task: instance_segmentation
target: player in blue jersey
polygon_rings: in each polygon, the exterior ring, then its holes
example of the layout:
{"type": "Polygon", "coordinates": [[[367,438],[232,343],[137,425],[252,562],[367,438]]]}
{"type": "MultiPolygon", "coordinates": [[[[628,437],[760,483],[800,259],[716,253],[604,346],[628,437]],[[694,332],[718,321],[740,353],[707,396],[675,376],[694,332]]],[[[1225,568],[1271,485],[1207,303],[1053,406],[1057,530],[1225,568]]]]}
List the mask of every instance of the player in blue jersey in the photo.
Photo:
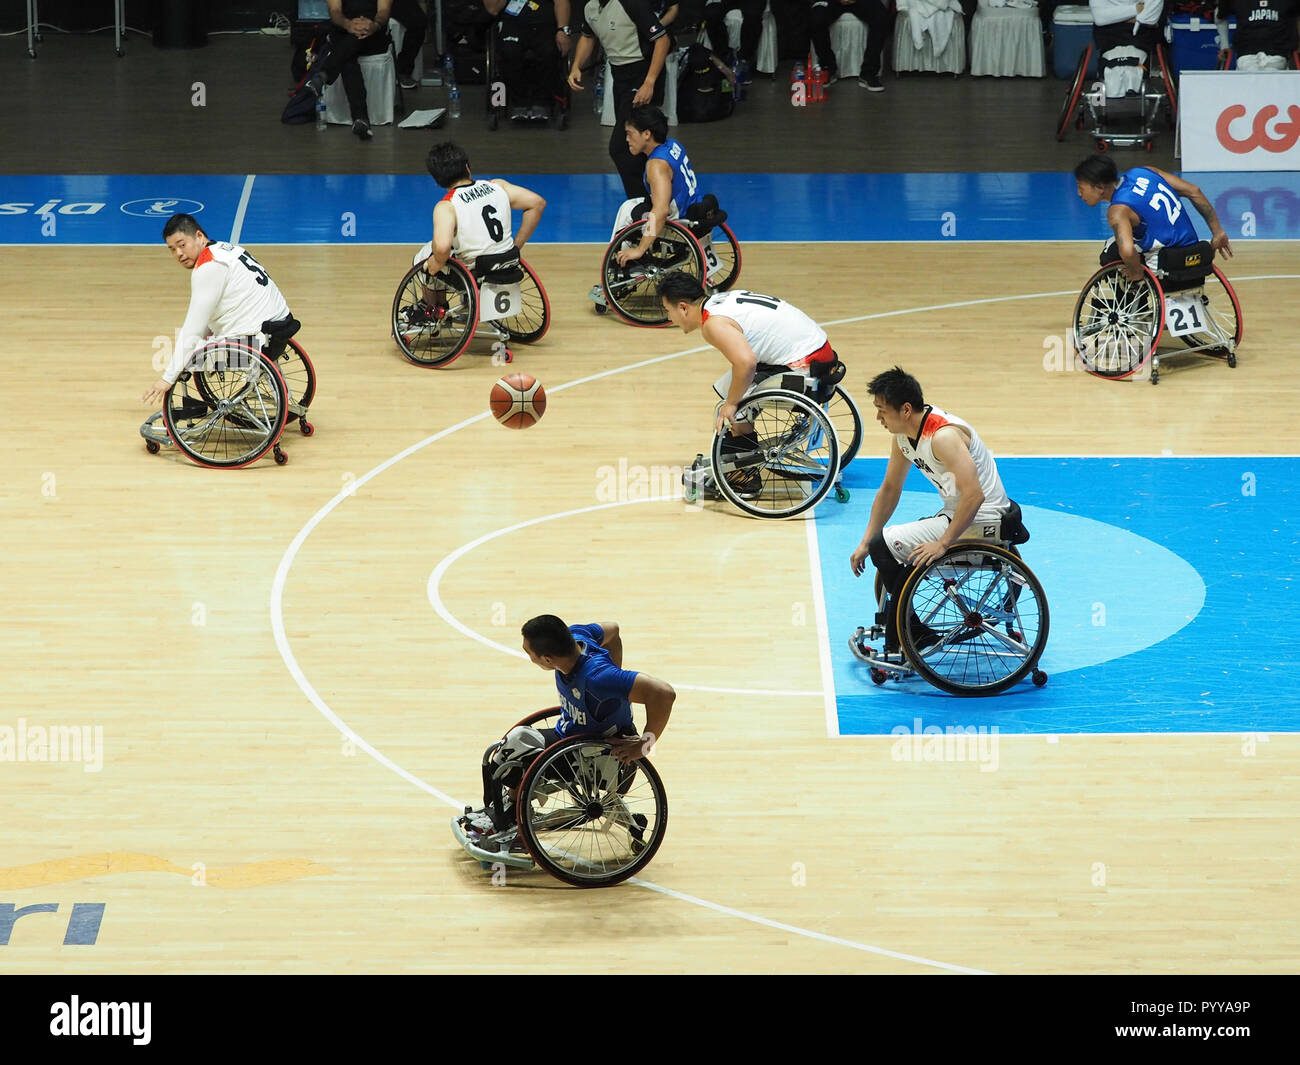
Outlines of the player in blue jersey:
{"type": "Polygon", "coordinates": [[[669,684],[648,674],[622,669],[622,640],[616,623],[568,625],[553,615],[541,615],[526,622],[521,629],[523,649],[533,663],[546,671],[554,671],[562,716],[553,730],[516,726],[502,739],[488,748],[483,757],[484,809],[467,813],[461,820],[466,829],[482,837],[513,830],[515,793],[531,760],[557,740],[574,735],[593,735],[609,740],[615,756],[626,765],[649,753],[666,727],[677,693],[669,684]],[[646,706],[646,730],[640,734],[633,719],[632,703],[646,706]]]}
{"type": "Polygon", "coordinates": [[[1155,254],[1163,247],[1183,247],[1195,244],[1200,240],[1180,198],[1186,197],[1206,221],[1211,229],[1211,244],[1215,252],[1229,258],[1233,255],[1228,237],[1211,203],[1199,188],[1174,175],[1153,167],[1135,167],[1120,175],[1113,158],[1093,154],[1073,168],[1079,197],[1090,207],[1109,201],[1107,220],[1115,235],[1101,255],[1101,265],[1122,260],[1125,276],[1132,281],[1141,280],[1144,255],[1149,266],[1155,267],[1155,254]]]}
{"type": "MultiPolygon", "coordinates": [[[[634,221],[645,218],[646,223],[638,246],[620,250],[615,256],[620,266],[642,259],[669,220],[685,216],[688,209],[702,199],[698,179],[691,166],[688,154],[680,142],[668,136],[668,121],[661,110],[651,106],[633,108],[625,125],[628,148],[632,155],[646,156],[643,182],[648,195],[629,199],[622,204],[617,215],[611,239],[634,221]]],[[[602,286],[597,283],[590,292],[590,298],[599,305],[605,302],[602,286]]]]}

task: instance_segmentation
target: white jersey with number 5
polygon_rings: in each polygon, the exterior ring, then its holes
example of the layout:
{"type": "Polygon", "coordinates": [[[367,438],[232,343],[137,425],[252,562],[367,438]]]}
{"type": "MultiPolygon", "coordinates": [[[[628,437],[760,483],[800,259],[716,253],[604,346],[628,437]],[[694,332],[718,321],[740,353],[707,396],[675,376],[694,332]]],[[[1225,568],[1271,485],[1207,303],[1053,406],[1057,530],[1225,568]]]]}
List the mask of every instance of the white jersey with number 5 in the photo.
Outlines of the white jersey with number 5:
{"type": "Polygon", "coordinates": [[[826,333],[806,314],[787,302],[776,297],[740,290],[734,290],[709,296],[703,303],[704,318],[715,314],[736,321],[760,364],[789,366],[802,361],[822,349],[829,342],[826,333]]]}
{"type": "Polygon", "coordinates": [[[453,254],[471,268],[480,255],[507,251],[513,247],[512,219],[509,197],[504,189],[490,181],[475,181],[470,184],[451,189],[443,198],[453,206],[457,221],[457,229],[453,244],[453,254]]]}
{"type": "Polygon", "coordinates": [[[255,335],[261,331],[262,324],[269,320],[279,320],[289,316],[289,309],[280,291],[261,266],[244,248],[225,242],[212,242],[197,257],[191,280],[192,289],[203,287],[210,262],[224,270],[225,276],[220,295],[208,318],[207,326],[213,337],[255,335]]]}

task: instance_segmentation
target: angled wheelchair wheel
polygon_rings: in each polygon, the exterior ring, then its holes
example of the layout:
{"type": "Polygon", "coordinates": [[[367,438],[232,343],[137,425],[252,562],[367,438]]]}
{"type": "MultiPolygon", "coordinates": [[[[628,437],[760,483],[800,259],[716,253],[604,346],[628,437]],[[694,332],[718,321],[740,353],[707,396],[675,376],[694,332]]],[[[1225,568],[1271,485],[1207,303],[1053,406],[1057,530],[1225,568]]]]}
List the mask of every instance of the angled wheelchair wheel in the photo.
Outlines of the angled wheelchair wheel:
{"type": "Polygon", "coordinates": [[[458,260],[452,259],[438,275],[428,275],[421,264],[412,267],[401,280],[393,301],[391,323],[393,334],[404,356],[413,364],[424,367],[440,367],[448,365],[461,355],[470,344],[478,323],[479,305],[478,287],[471,274],[458,260]]]}
{"type": "Polygon", "coordinates": [[[537,865],[564,882],[579,887],[606,887],[631,877],[651,861],[663,840],[669,811],[662,781],[652,765],[644,758],[626,767],[619,763],[606,740],[579,736],[560,740],[536,757],[523,776],[517,804],[520,835],[537,865]]]}
{"type": "Polygon", "coordinates": [[[1090,42],[1081,54],[1076,67],[1075,74],[1058,115],[1056,134],[1056,138],[1059,142],[1064,139],[1077,112],[1091,57],[1093,46],[1090,42]]]}
{"type": "Polygon", "coordinates": [[[648,327],[660,327],[669,323],[656,289],[659,280],[670,271],[682,271],[698,279],[704,278],[705,258],[699,243],[686,228],[671,219],[642,258],[620,267],[615,256],[621,250],[639,245],[645,222],[632,222],[617,235],[606,250],[602,263],[602,285],[608,305],[627,323],[648,327]]]}
{"type": "Polygon", "coordinates": [[[1006,690],[1033,672],[1036,685],[1046,678],[1036,668],[1049,636],[1048,604],[1039,580],[1017,554],[1000,546],[958,542],[932,564],[914,570],[903,586],[896,608],[901,650],[916,673],[944,692],[964,696],[992,695],[1006,690]]]}
{"type": "Polygon", "coordinates": [[[532,343],[544,336],[550,325],[550,309],[548,297],[535,271],[525,261],[519,260],[525,275],[520,284],[523,304],[519,313],[509,318],[500,319],[498,324],[505,328],[511,340],[523,343],[532,343]]]}
{"type": "Polygon", "coordinates": [[[255,349],[241,343],[216,342],[207,346],[190,359],[194,368],[187,382],[177,381],[164,400],[163,419],[169,438],[175,446],[202,467],[237,468],[251,464],[275,448],[277,462],[283,461],[277,445],[286,424],[289,404],[287,387],[276,365],[255,349]]]}
{"type": "Polygon", "coordinates": [[[517,727],[531,727],[539,729],[554,728],[562,715],[561,707],[555,706],[530,713],[517,723],[517,727]]]}
{"type": "Polygon", "coordinates": [[[1122,263],[1110,263],[1097,271],[1085,286],[1076,305],[1073,323],[1075,347],[1087,371],[1102,378],[1121,379],[1133,375],[1150,360],[1156,349],[1164,328],[1164,296],[1158,280],[1146,269],[1140,282],[1131,282],[1124,276],[1122,263]]]}
{"type": "Polygon", "coordinates": [[[832,490],[838,477],[840,457],[839,444],[829,416],[814,401],[796,392],[774,390],[750,394],[741,404],[736,418],[753,426],[754,432],[739,449],[729,441],[746,439],[730,434],[715,435],[712,450],[712,470],[718,492],[741,511],[758,518],[790,518],[811,509],[832,490]]]}
{"type": "Polygon", "coordinates": [[[842,471],[856,456],[860,447],[863,435],[863,421],[857,404],[841,386],[836,385],[829,402],[822,406],[835,430],[840,452],[839,466],[842,471]]]}
{"type": "Polygon", "coordinates": [[[304,435],[312,435],[305,417],[314,397],[316,389],[316,377],[313,364],[302,346],[294,339],[290,338],[276,362],[287,387],[289,400],[288,423],[300,420],[304,435]]]}
{"type": "Polygon", "coordinates": [[[1216,265],[1197,296],[1201,318],[1206,326],[1203,330],[1182,335],[1178,338],[1184,345],[1203,354],[1227,357],[1235,365],[1235,353],[1243,335],[1243,328],[1240,307],[1235,291],[1216,265]]]}
{"type": "Polygon", "coordinates": [[[726,291],[735,285],[740,275],[742,259],[738,242],[728,224],[724,223],[714,229],[710,237],[709,246],[701,245],[705,252],[708,275],[708,288],[714,291],[726,291]]]}

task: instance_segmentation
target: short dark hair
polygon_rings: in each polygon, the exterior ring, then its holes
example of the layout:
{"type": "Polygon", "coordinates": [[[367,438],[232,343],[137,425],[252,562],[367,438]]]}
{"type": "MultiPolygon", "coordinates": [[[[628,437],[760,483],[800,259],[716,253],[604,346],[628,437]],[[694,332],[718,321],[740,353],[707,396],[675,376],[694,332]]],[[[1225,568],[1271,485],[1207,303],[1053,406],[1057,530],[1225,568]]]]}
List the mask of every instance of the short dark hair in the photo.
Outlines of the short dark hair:
{"type": "Polygon", "coordinates": [[[469,177],[469,160],[466,151],[455,143],[449,141],[436,144],[428,151],[426,164],[431,176],[442,188],[449,188],[457,182],[469,177]]]}
{"type": "Polygon", "coordinates": [[[673,303],[684,301],[694,303],[705,298],[706,292],[700,280],[682,271],[670,271],[658,282],[656,291],[660,297],[673,303]]]}
{"type": "Polygon", "coordinates": [[[1096,154],[1092,154],[1075,166],[1073,173],[1076,181],[1092,185],[1104,185],[1114,183],[1119,180],[1118,168],[1113,158],[1096,154]]]}
{"type": "Polygon", "coordinates": [[[888,406],[900,411],[905,404],[909,404],[918,411],[924,408],[924,400],[922,390],[918,381],[900,367],[896,366],[877,375],[868,383],[868,393],[873,397],[880,396],[888,406]]]}
{"type": "Polygon", "coordinates": [[[642,105],[631,110],[625,123],[642,132],[650,132],[654,140],[659,143],[664,143],[668,138],[668,122],[664,113],[657,107],[649,105],[642,105]]]}
{"type": "Polygon", "coordinates": [[[198,232],[203,231],[207,235],[192,215],[185,213],[178,213],[173,215],[168,219],[163,228],[163,239],[165,240],[175,233],[179,232],[192,237],[198,232]]]}
{"type": "Polygon", "coordinates": [[[577,645],[567,625],[559,617],[552,615],[539,615],[525,622],[521,629],[521,633],[534,653],[540,657],[566,657],[577,653],[577,645]]]}

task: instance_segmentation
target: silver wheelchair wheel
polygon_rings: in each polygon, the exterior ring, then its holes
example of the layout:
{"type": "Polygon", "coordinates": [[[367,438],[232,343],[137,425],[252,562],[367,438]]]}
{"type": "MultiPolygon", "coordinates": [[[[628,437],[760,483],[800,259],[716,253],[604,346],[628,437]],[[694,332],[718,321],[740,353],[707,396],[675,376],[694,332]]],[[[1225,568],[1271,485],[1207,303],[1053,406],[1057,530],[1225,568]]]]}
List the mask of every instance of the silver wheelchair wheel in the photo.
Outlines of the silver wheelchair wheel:
{"type": "Polygon", "coordinates": [[[437,275],[429,275],[422,264],[414,266],[405,274],[394,297],[391,318],[392,333],[404,357],[417,366],[440,367],[450,364],[468,348],[478,325],[479,313],[478,286],[471,274],[458,260],[451,259],[437,275]]]}
{"type": "Polygon", "coordinates": [[[608,304],[620,318],[633,325],[656,327],[667,325],[669,321],[657,291],[657,283],[667,273],[680,270],[697,279],[703,279],[706,270],[704,252],[693,234],[677,221],[670,219],[642,258],[621,267],[615,257],[620,250],[636,247],[640,242],[645,222],[641,220],[632,223],[617,234],[606,250],[602,262],[602,287],[608,304]]]}
{"type": "Polygon", "coordinates": [[[625,767],[613,756],[609,743],[599,738],[578,736],[563,738],[534,759],[522,778],[517,805],[519,832],[535,864],[559,879],[577,887],[609,887],[634,875],[652,860],[665,835],[668,807],[662,780],[645,757],[625,767]]]}
{"type": "Polygon", "coordinates": [[[237,468],[251,464],[274,448],[277,465],[288,460],[277,444],[287,422],[290,403],[288,388],[277,366],[258,350],[240,342],[215,341],[200,349],[191,360],[192,369],[170,389],[164,401],[163,421],[172,444],[201,466],[220,468],[237,468]]]}
{"type": "Polygon", "coordinates": [[[1086,284],[1076,304],[1073,321],[1074,343],[1080,359],[1090,374],[1113,379],[1127,378],[1140,370],[1154,355],[1164,329],[1164,301],[1162,288],[1149,269],[1145,269],[1141,280],[1133,283],[1124,276],[1122,263],[1110,263],[1100,268],[1086,284]]]}
{"type": "Polygon", "coordinates": [[[712,448],[712,470],[718,492],[742,512],[759,518],[783,518],[795,516],[814,507],[835,487],[839,478],[840,447],[831,420],[815,401],[799,393],[777,389],[753,393],[741,402],[736,420],[748,423],[755,431],[747,438],[727,433],[715,435],[712,448]]]}
{"type": "Polygon", "coordinates": [[[1048,640],[1049,610],[1040,581],[1013,549],[991,544],[958,542],[933,563],[916,569],[906,580],[896,605],[900,646],[907,661],[917,674],[939,689],[960,696],[992,695],[1008,689],[1032,672],[1034,684],[1042,686],[1048,677],[1036,667],[1048,640]]]}

